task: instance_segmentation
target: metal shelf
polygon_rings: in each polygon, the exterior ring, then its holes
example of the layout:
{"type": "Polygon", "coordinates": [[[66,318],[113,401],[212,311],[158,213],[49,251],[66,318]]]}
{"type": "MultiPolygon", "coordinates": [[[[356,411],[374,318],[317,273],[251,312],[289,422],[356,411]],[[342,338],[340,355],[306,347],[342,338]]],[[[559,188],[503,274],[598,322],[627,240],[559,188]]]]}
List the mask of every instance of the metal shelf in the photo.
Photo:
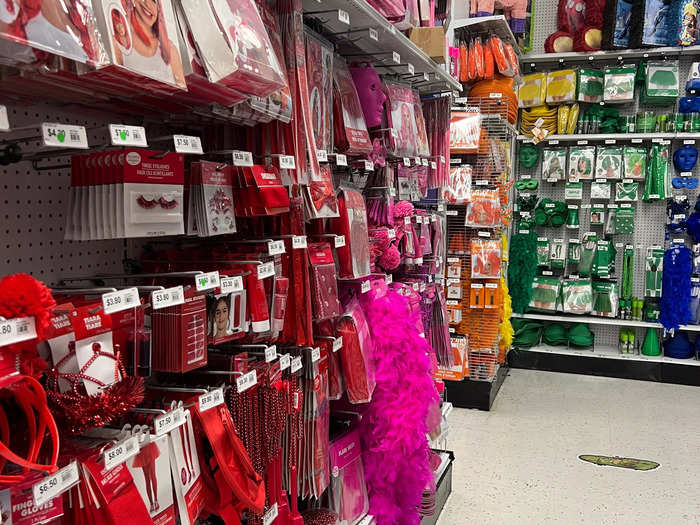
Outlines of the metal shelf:
{"type": "Polygon", "coordinates": [[[460,20],[455,22],[453,28],[455,32],[460,30],[465,31],[471,35],[477,36],[483,34],[495,34],[500,37],[502,41],[510,43],[518,55],[522,54],[520,48],[513,34],[507,21],[503,15],[493,15],[495,16],[477,17],[460,20]]]}
{"type": "Polygon", "coordinates": [[[340,54],[350,59],[370,61],[381,67],[380,73],[395,74],[410,82],[422,93],[432,93],[442,91],[461,91],[461,84],[364,0],[303,0],[304,15],[314,19],[323,28],[322,35],[335,43],[340,54]],[[398,64],[393,61],[393,52],[398,53],[400,60],[398,64]]]}
{"type": "MultiPolygon", "coordinates": [[[[599,142],[609,140],[634,142],[651,140],[652,141],[670,140],[691,139],[700,139],[700,133],[616,133],[612,134],[590,134],[550,135],[540,143],[549,143],[553,141],[566,142],[576,142],[580,141],[599,142]]],[[[534,139],[524,135],[518,135],[517,140],[521,142],[530,143],[534,139]]]]}
{"type": "Polygon", "coordinates": [[[638,354],[621,354],[616,347],[600,346],[596,346],[593,350],[579,349],[573,349],[565,347],[559,347],[544,345],[539,345],[528,349],[520,348],[521,351],[575,356],[628,361],[664,363],[679,365],[700,366],[700,360],[694,359],[676,359],[663,356],[649,356],[638,354]]]}
{"type": "Polygon", "coordinates": [[[536,54],[527,54],[521,56],[521,63],[525,65],[529,64],[563,62],[587,62],[617,60],[624,60],[630,58],[641,58],[690,56],[700,54],[700,46],[693,46],[689,47],[663,47],[642,49],[622,50],[614,50],[590,52],[544,53],[536,54]]]}
{"type": "MultiPolygon", "coordinates": [[[[565,315],[555,315],[531,313],[521,314],[513,313],[512,317],[536,320],[568,322],[602,325],[608,325],[630,327],[654,328],[663,329],[663,326],[659,323],[643,321],[629,320],[614,318],[610,318],[591,316],[565,315]]],[[[680,331],[700,332],[700,325],[684,325],[680,327],[680,331]]]]}

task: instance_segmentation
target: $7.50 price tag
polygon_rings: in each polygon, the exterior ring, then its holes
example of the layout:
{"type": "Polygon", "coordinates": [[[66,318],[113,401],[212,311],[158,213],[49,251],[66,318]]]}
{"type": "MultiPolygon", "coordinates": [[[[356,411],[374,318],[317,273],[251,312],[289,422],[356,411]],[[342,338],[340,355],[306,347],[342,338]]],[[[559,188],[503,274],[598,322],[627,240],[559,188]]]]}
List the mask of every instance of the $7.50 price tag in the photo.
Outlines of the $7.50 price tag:
{"type": "Polygon", "coordinates": [[[281,371],[285,370],[290,367],[291,362],[291,358],[289,354],[283,354],[282,356],[281,354],[279,361],[280,365],[280,369],[281,371]]]}
{"type": "Polygon", "coordinates": [[[139,444],[137,436],[132,436],[105,450],[103,454],[104,466],[105,470],[110,470],[134,456],[139,452],[139,444]]]}
{"type": "Polygon", "coordinates": [[[0,347],[36,338],[37,335],[34,317],[23,317],[21,318],[14,318],[0,322],[0,347]]]}
{"type": "Polygon", "coordinates": [[[147,147],[145,128],[141,126],[134,126],[118,124],[109,124],[110,138],[112,146],[128,146],[147,147]]]}
{"type": "Polygon", "coordinates": [[[253,154],[249,151],[243,151],[235,150],[232,154],[233,165],[237,167],[253,167],[253,154]]]}
{"type": "Polygon", "coordinates": [[[156,310],[185,303],[184,302],[184,290],[182,285],[152,292],[151,300],[152,308],[156,310]]]}
{"type": "Polygon", "coordinates": [[[217,388],[204,394],[201,394],[198,399],[198,403],[200,412],[208,410],[224,403],[224,396],[222,388],[217,388]]]}
{"type": "Polygon", "coordinates": [[[277,357],[277,349],[276,345],[271,345],[267,347],[264,349],[265,361],[268,363],[274,361],[277,357]]]}
{"type": "Polygon", "coordinates": [[[297,356],[297,357],[292,358],[291,365],[291,372],[294,373],[298,371],[302,368],[302,361],[301,356],[297,356]]]}
{"type": "Polygon", "coordinates": [[[203,154],[201,138],[196,136],[178,135],[173,135],[174,146],[177,153],[203,154]]]}
{"type": "Polygon", "coordinates": [[[167,433],[182,425],[186,422],[184,408],[179,407],[162,415],[156,416],[153,421],[156,437],[167,433]]]}
{"type": "Polygon", "coordinates": [[[102,295],[102,301],[105,313],[110,314],[137,307],[140,303],[138,289],[134,287],[113,292],[109,292],[102,295]]]}
{"type": "Polygon", "coordinates": [[[220,286],[220,277],[218,271],[213,271],[211,272],[203,273],[196,276],[195,279],[196,291],[204,291],[216,288],[220,286]]]}
{"type": "Polygon", "coordinates": [[[79,481],[80,476],[77,462],[73,461],[68,465],[52,475],[47,477],[35,484],[32,488],[35,506],[40,507],[57,496],[68,490],[79,481]]]}
{"type": "Polygon", "coordinates": [[[84,126],[71,125],[55,123],[42,123],[42,137],[45,146],[66,147],[84,149],[88,148],[87,134],[84,126]]]}
{"type": "Polygon", "coordinates": [[[343,338],[342,336],[338,336],[333,342],[333,346],[332,348],[333,352],[336,352],[342,348],[343,344],[343,338]]]}
{"type": "Polygon", "coordinates": [[[222,277],[220,280],[220,290],[222,294],[226,294],[235,292],[239,292],[243,290],[243,278],[240,276],[234,276],[232,277],[222,277]]]}
{"type": "Polygon", "coordinates": [[[236,378],[237,392],[241,393],[256,385],[257,383],[257,370],[253,370],[249,372],[241,375],[236,378]]]}

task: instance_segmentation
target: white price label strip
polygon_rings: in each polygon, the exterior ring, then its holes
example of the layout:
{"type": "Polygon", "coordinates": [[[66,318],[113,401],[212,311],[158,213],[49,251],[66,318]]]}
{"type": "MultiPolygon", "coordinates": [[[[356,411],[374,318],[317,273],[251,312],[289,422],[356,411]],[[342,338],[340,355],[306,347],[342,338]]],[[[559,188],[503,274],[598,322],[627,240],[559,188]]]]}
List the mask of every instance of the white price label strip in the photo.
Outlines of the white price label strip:
{"type": "Polygon", "coordinates": [[[9,122],[7,110],[6,106],[2,105],[0,105],[0,131],[9,131],[10,127],[9,122]]]}
{"type": "Polygon", "coordinates": [[[291,362],[291,358],[289,354],[284,354],[280,356],[280,369],[281,371],[285,370],[290,367],[291,362]]]}
{"type": "Polygon", "coordinates": [[[321,356],[320,349],[319,347],[313,347],[311,351],[311,359],[314,363],[320,360],[321,356]]]}
{"type": "Polygon", "coordinates": [[[272,261],[258,265],[257,270],[258,279],[263,279],[271,277],[275,275],[274,262],[272,261]]]}
{"type": "Polygon", "coordinates": [[[78,465],[75,460],[65,467],[64,467],[54,474],[46,477],[38,483],[34,484],[32,488],[35,506],[40,507],[46,503],[69,489],[78,482],[80,478],[78,465]]]}
{"type": "Polygon", "coordinates": [[[338,166],[347,166],[347,156],[344,154],[335,154],[335,159],[337,167],[338,166]]]}
{"type": "Polygon", "coordinates": [[[369,28],[369,38],[377,42],[378,42],[379,39],[377,30],[372,28],[369,28]]]}
{"type": "Polygon", "coordinates": [[[292,237],[292,248],[295,249],[306,249],[307,247],[307,237],[305,236],[296,236],[296,235],[292,237]]]}
{"type": "Polygon", "coordinates": [[[182,407],[180,407],[161,415],[156,416],[153,421],[156,436],[159,436],[168,433],[186,422],[185,414],[182,407]]]}
{"type": "Polygon", "coordinates": [[[200,413],[215,407],[224,403],[224,394],[222,388],[217,388],[199,396],[198,401],[200,413]]]}
{"type": "Polygon", "coordinates": [[[369,292],[371,286],[369,281],[363,281],[361,284],[361,293],[364,293],[362,294],[369,292]]]}
{"type": "Polygon", "coordinates": [[[395,229],[389,229],[388,231],[387,229],[388,239],[391,240],[392,240],[396,238],[396,233],[395,229]]]}
{"type": "Polygon", "coordinates": [[[45,146],[60,147],[68,147],[82,149],[88,149],[87,133],[84,126],[80,126],[52,123],[42,123],[42,133],[43,141],[45,146]]]}
{"type": "Polygon", "coordinates": [[[226,294],[230,293],[239,292],[243,290],[243,280],[242,276],[233,276],[231,277],[222,277],[220,280],[220,289],[222,294],[226,294]]]}
{"type": "Polygon", "coordinates": [[[20,318],[14,318],[4,321],[0,321],[0,347],[36,338],[37,336],[34,317],[24,317],[20,318]]]}
{"type": "Polygon", "coordinates": [[[195,279],[196,291],[204,291],[220,287],[220,277],[218,271],[212,271],[214,272],[203,273],[196,276],[195,279]]]}
{"type": "Polygon", "coordinates": [[[253,370],[249,372],[239,376],[236,379],[237,392],[241,393],[256,385],[257,383],[257,371],[253,370]]]}
{"type": "Polygon", "coordinates": [[[295,169],[296,167],[295,160],[294,156],[287,155],[283,155],[278,158],[279,160],[279,167],[282,169],[295,169]]]}
{"type": "Polygon", "coordinates": [[[374,169],[374,165],[372,161],[368,160],[363,160],[364,166],[364,170],[367,171],[373,171],[374,169]]]}
{"type": "Polygon", "coordinates": [[[414,64],[408,63],[407,66],[408,72],[410,75],[414,75],[415,73],[415,69],[413,65],[414,64]]]}
{"type": "Polygon", "coordinates": [[[406,157],[403,157],[403,164],[408,167],[410,167],[411,163],[410,158],[406,157]]]}
{"type": "Polygon", "coordinates": [[[267,363],[274,361],[277,357],[277,349],[276,345],[272,345],[270,346],[269,346],[264,350],[265,360],[267,363]]]}
{"type": "Polygon", "coordinates": [[[302,360],[300,356],[296,356],[298,357],[294,357],[291,361],[291,372],[294,373],[298,371],[302,368],[302,360]]]}
{"type": "Polygon", "coordinates": [[[350,25],[350,18],[348,12],[344,10],[340,9],[338,11],[338,20],[343,23],[346,24],[350,25]]]}
{"type": "Polygon", "coordinates": [[[436,170],[437,168],[437,163],[434,161],[430,161],[430,165],[431,169],[436,170]]]}
{"type": "Polygon", "coordinates": [[[272,525],[275,520],[278,516],[278,510],[277,503],[274,503],[265,513],[263,516],[262,523],[264,525],[272,525]]]}
{"type": "Polygon", "coordinates": [[[274,241],[268,241],[268,252],[271,256],[283,254],[285,253],[285,245],[283,240],[278,240],[274,241]]]}
{"type": "Polygon", "coordinates": [[[104,451],[103,456],[105,470],[110,470],[134,456],[139,452],[139,444],[137,436],[132,436],[104,451]]]}
{"type": "Polygon", "coordinates": [[[393,283],[393,276],[392,274],[388,274],[386,275],[385,276],[385,282],[387,285],[393,283]]]}
{"type": "Polygon", "coordinates": [[[198,154],[204,154],[200,137],[183,135],[173,135],[174,146],[177,153],[198,154]]]}
{"type": "Polygon", "coordinates": [[[421,165],[425,167],[428,167],[428,160],[426,158],[422,158],[421,161],[421,165]]]}
{"type": "Polygon", "coordinates": [[[337,248],[344,247],[346,244],[345,236],[343,235],[336,235],[334,241],[334,247],[337,248]]]}
{"type": "Polygon", "coordinates": [[[141,126],[134,126],[118,124],[109,124],[110,136],[111,144],[114,146],[129,146],[146,147],[148,146],[146,138],[145,128],[141,126]]]}
{"type": "Polygon", "coordinates": [[[419,157],[415,157],[414,160],[414,164],[417,166],[421,165],[421,158],[419,157]]]}
{"type": "Polygon", "coordinates": [[[342,348],[343,344],[343,336],[339,336],[334,340],[332,349],[334,353],[338,351],[342,348]]]}
{"type": "Polygon", "coordinates": [[[248,151],[233,151],[232,155],[233,165],[239,167],[251,167],[254,165],[252,152],[248,151]]]}
{"type": "Polygon", "coordinates": [[[397,64],[400,64],[401,62],[401,58],[399,53],[395,51],[393,51],[392,54],[392,61],[397,64]]]}
{"type": "Polygon", "coordinates": [[[102,301],[105,313],[110,314],[137,307],[140,303],[138,289],[134,287],[107,293],[102,295],[102,301]]]}
{"type": "Polygon", "coordinates": [[[328,162],[328,154],[326,150],[317,150],[316,153],[318,162],[328,162]]]}
{"type": "Polygon", "coordinates": [[[156,310],[185,303],[184,302],[184,291],[183,286],[178,286],[169,288],[152,292],[151,300],[152,308],[156,310]]]}

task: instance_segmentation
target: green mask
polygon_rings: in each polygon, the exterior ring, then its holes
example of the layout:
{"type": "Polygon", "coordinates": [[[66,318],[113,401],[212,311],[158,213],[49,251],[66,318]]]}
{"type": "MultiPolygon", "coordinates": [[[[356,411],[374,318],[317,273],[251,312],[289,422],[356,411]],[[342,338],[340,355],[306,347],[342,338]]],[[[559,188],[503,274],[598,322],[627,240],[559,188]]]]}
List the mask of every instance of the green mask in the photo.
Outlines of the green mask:
{"type": "Polygon", "coordinates": [[[524,144],[520,146],[519,153],[519,159],[521,167],[528,169],[534,167],[537,163],[539,156],[539,151],[537,147],[533,145],[528,144],[524,144]]]}

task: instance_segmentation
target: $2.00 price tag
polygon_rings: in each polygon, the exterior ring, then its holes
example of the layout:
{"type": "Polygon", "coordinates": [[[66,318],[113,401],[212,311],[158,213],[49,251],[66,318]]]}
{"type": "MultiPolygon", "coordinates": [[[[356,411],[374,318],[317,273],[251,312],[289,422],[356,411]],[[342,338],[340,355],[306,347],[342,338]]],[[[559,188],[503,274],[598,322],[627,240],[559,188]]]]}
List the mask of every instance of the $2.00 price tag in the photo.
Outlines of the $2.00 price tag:
{"type": "Polygon", "coordinates": [[[169,288],[152,292],[151,300],[152,308],[156,310],[185,303],[184,302],[184,291],[183,286],[178,286],[169,288]]]}
{"type": "Polygon", "coordinates": [[[174,146],[177,153],[199,154],[203,154],[201,138],[196,136],[178,135],[173,135],[174,146]]]}
{"type": "Polygon", "coordinates": [[[222,388],[217,388],[204,394],[201,394],[198,399],[198,403],[200,412],[203,412],[215,407],[224,403],[224,396],[222,388]]]}
{"type": "Polygon", "coordinates": [[[253,167],[253,154],[249,151],[239,151],[237,150],[232,152],[233,161],[233,165],[237,167],[253,167]]]}
{"type": "Polygon", "coordinates": [[[134,126],[118,124],[109,124],[110,136],[111,144],[114,146],[128,146],[147,147],[145,128],[141,126],[134,126]]]}
{"type": "Polygon", "coordinates": [[[196,276],[195,279],[196,291],[204,291],[212,289],[219,287],[220,283],[220,277],[218,271],[212,271],[214,272],[203,273],[196,276]]]}
{"type": "Polygon", "coordinates": [[[241,375],[236,378],[237,393],[240,393],[245,391],[257,384],[257,370],[253,370],[249,372],[241,375]]]}
{"type": "Polygon", "coordinates": [[[84,126],[71,125],[54,123],[42,123],[42,133],[43,141],[45,146],[63,147],[68,147],[82,149],[88,149],[87,133],[84,126]]]}
{"type": "Polygon", "coordinates": [[[0,347],[36,338],[37,335],[34,317],[24,317],[20,318],[14,318],[4,321],[0,321],[0,347]]]}
{"type": "Polygon", "coordinates": [[[243,278],[240,276],[233,276],[231,277],[222,277],[220,280],[220,290],[222,294],[226,294],[235,292],[239,292],[243,290],[243,278]]]}
{"type": "Polygon", "coordinates": [[[138,289],[134,287],[113,292],[109,292],[102,295],[102,301],[105,314],[110,314],[137,307],[140,303],[138,289]]]}
{"type": "Polygon", "coordinates": [[[54,474],[46,477],[32,487],[35,506],[40,507],[57,496],[68,490],[79,481],[80,476],[77,462],[73,461],[68,466],[64,467],[54,474]]]}
{"type": "Polygon", "coordinates": [[[186,422],[184,411],[182,407],[180,407],[161,415],[156,416],[153,421],[156,437],[167,433],[182,425],[186,422]]]}
{"type": "Polygon", "coordinates": [[[134,456],[139,452],[139,444],[137,436],[132,436],[105,450],[103,454],[104,466],[105,470],[110,470],[134,456]]]}

